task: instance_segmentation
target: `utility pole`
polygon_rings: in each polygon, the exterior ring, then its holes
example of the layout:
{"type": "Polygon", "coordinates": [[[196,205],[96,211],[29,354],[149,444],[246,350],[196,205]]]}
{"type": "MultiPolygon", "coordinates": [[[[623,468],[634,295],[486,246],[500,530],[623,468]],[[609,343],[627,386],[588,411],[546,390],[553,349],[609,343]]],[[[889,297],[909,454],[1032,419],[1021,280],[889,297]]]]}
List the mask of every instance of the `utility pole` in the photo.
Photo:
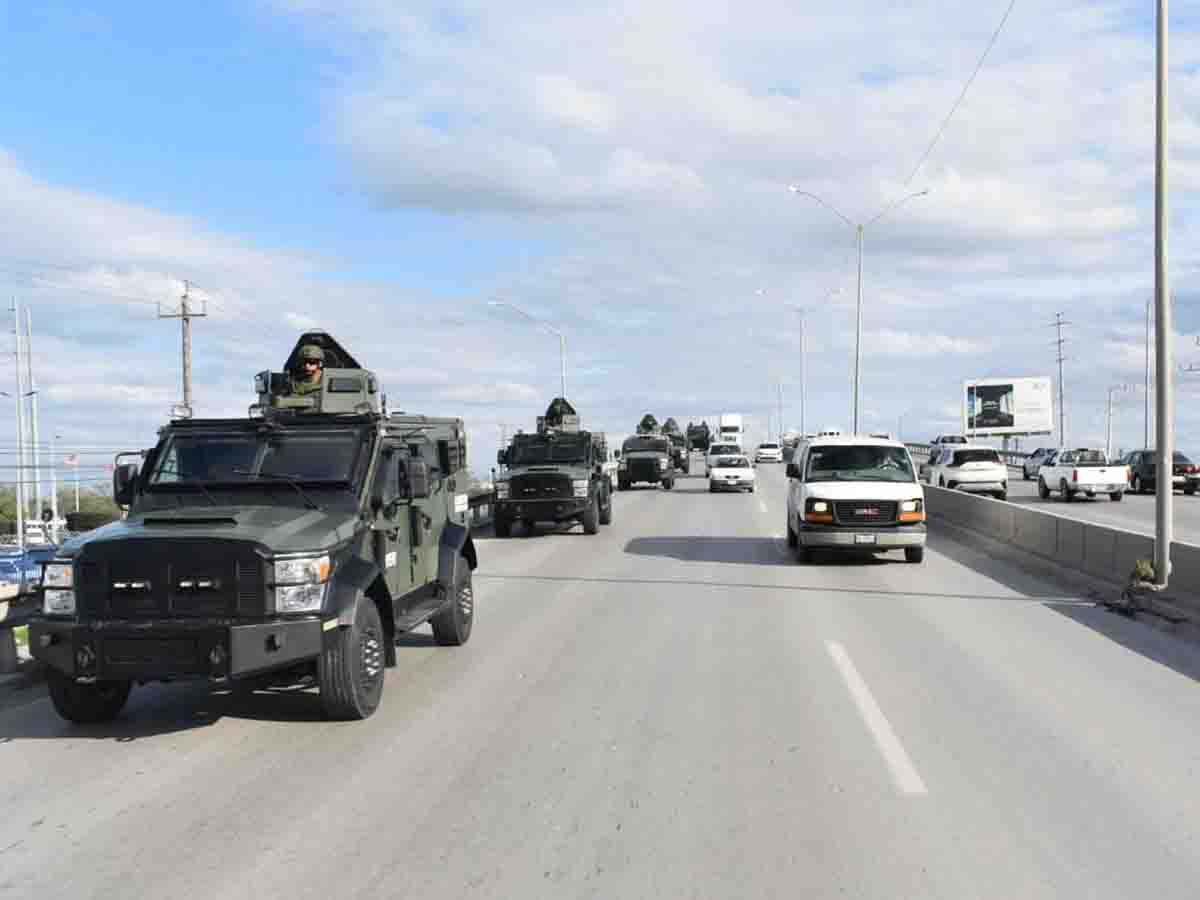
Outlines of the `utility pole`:
{"type": "Polygon", "coordinates": [[[1063,372],[1063,363],[1067,359],[1063,354],[1063,348],[1065,341],[1062,335],[1062,328],[1073,323],[1063,320],[1061,311],[1056,316],[1056,322],[1050,324],[1057,329],[1057,338],[1055,342],[1057,346],[1059,420],[1060,418],[1059,437],[1059,447],[1065,447],[1065,418],[1063,372]]]}
{"type": "Polygon", "coordinates": [[[1154,565],[1156,583],[1165,588],[1169,582],[1173,518],[1173,460],[1174,438],[1172,366],[1172,321],[1167,262],[1168,224],[1168,106],[1167,102],[1168,0],[1157,0],[1155,196],[1155,305],[1156,309],[1157,427],[1156,453],[1157,459],[1155,556],[1154,565]]]}
{"type": "Polygon", "coordinates": [[[1151,335],[1152,327],[1151,298],[1147,296],[1146,307],[1145,350],[1145,387],[1144,410],[1144,433],[1143,448],[1148,449],[1150,448],[1151,385],[1151,335]]]}
{"type": "Polygon", "coordinates": [[[43,503],[40,457],[39,401],[32,361],[32,323],[30,306],[26,306],[26,335],[25,356],[31,413],[31,459],[33,467],[35,495],[35,502],[32,515],[35,521],[41,522],[43,503]]]}
{"type": "Polygon", "coordinates": [[[198,313],[191,308],[190,283],[185,280],[183,293],[180,299],[180,311],[173,313],[163,313],[160,303],[157,316],[161,319],[172,319],[177,318],[181,320],[182,354],[182,376],[183,400],[178,410],[182,418],[189,418],[193,415],[191,365],[191,318],[206,317],[206,303],[198,313]]]}
{"type": "Polygon", "coordinates": [[[18,443],[18,472],[16,480],[17,500],[16,504],[17,524],[17,540],[19,552],[24,553],[25,545],[25,494],[24,490],[25,468],[25,436],[23,406],[25,398],[22,369],[23,356],[20,329],[20,312],[14,297],[11,308],[14,320],[14,327],[13,331],[16,342],[16,396],[18,443]]]}
{"type": "Polygon", "coordinates": [[[778,391],[778,411],[779,415],[778,420],[778,441],[782,446],[783,436],[785,429],[783,417],[783,388],[782,379],[777,383],[778,391]]]}

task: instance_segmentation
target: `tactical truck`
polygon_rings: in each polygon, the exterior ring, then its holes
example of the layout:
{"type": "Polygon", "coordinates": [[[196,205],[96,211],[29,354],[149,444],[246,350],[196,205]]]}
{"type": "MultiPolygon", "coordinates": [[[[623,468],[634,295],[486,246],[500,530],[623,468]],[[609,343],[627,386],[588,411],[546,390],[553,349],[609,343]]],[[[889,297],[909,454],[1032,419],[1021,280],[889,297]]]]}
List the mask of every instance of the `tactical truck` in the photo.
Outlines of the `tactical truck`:
{"type": "Polygon", "coordinates": [[[554,398],[545,415],[538,418],[536,433],[517,433],[507,448],[500,449],[497,459],[503,470],[497,481],[493,526],[497,537],[510,537],[514,523],[520,521],[529,535],[537,522],[581,522],[585,534],[596,534],[600,526],[612,523],[612,483],[605,435],[581,430],[576,410],[563,398],[554,398]]]}
{"type": "Polygon", "coordinates": [[[637,483],[661,484],[663,488],[669,490],[673,488],[675,479],[671,466],[671,444],[669,438],[661,434],[645,433],[629,437],[623,443],[618,468],[618,488],[625,491],[637,483]]]}
{"type": "Polygon", "coordinates": [[[76,722],[100,722],[118,715],[134,683],[193,678],[232,688],[316,684],[326,715],[355,720],[372,714],[380,702],[386,668],[396,664],[396,636],[428,621],[439,645],[461,645],[470,637],[475,609],[472,575],[478,560],[469,527],[466,433],[461,419],[387,413],[376,375],[364,369],[328,334],[314,330],[301,336],[282,373],[263,372],[255,378],[260,400],[243,419],[177,419],[162,428],[153,449],[119,456],[113,477],[115,501],[128,509],[128,517],[68,542],[45,568],[41,615],[30,628],[30,651],[46,665],[50,697],[61,716],[76,722]],[[320,346],[325,362],[319,390],[300,395],[291,391],[302,347],[320,346]]]}

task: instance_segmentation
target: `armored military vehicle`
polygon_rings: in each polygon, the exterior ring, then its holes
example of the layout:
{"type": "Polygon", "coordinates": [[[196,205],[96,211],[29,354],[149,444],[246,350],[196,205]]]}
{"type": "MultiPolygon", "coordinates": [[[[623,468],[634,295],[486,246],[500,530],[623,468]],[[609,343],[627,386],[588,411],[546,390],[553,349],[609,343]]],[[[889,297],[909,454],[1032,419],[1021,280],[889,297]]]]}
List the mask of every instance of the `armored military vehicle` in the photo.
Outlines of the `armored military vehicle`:
{"type": "Polygon", "coordinates": [[[686,433],[692,448],[702,452],[707,452],[711,438],[710,429],[705,421],[698,425],[694,423],[689,423],[686,433]]]}
{"type": "Polygon", "coordinates": [[[686,435],[681,432],[676,420],[672,417],[667,419],[662,425],[662,433],[670,440],[672,447],[671,452],[673,467],[686,475],[690,468],[690,451],[691,447],[686,435]]]}
{"type": "Polygon", "coordinates": [[[596,534],[599,528],[612,522],[612,482],[605,435],[580,429],[577,411],[563,398],[555,398],[544,416],[538,418],[536,433],[519,433],[498,454],[498,461],[504,469],[496,484],[496,497],[493,524],[497,537],[510,537],[514,522],[522,521],[528,535],[539,521],[559,522],[580,521],[586,534],[596,534]]]}
{"type": "Polygon", "coordinates": [[[637,483],[661,484],[664,489],[673,489],[675,478],[671,462],[672,447],[669,438],[659,433],[645,433],[632,436],[624,441],[618,466],[618,489],[625,491],[637,483]]]}
{"type": "Polygon", "coordinates": [[[264,372],[256,377],[259,399],[246,418],[174,420],[162,428],[154,448],[117,457],[113,497],[129,516],[66,544],[45,568],[41,615],[30,627],[31,652],[46,665],[51,699],[61,716],[76,722],[98,722],[118,715],[135,683],[198,677],[229,688],[316,684],[327,716],[351,720],[370,716],[380,703],[385,669],[396,664],[396,636],[429,621],[439,645],[461,645],[470,638],[474,612],[472,573],[478,561],[469,528],[465,430],[461,419],[387,413],[375,375],[364,369],[329,335],[315,330],[302,335],[288,362],[292,369],[304,347],[321,347],[325,364],[318,389],[297,395],[291,374],[264,372]]]}

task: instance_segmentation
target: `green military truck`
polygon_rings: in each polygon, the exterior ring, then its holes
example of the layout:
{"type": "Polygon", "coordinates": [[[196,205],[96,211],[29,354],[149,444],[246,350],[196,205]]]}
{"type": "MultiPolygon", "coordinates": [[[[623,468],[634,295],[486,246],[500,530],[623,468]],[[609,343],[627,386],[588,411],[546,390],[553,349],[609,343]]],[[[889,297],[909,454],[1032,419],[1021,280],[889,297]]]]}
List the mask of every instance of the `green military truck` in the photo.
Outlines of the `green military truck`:
{"type": "Polygon", "coordinates": [[[711,433],[706,421],[698,425],[690,421],[687,427],[686,434],[691,448],[703,452],[707,452],[711,438],[711,433]]]}
{"type": "Polygon", "coordinates": [[[669,490],[674,487],[675,478],[671,463],[672,451],[670,440],[662,434],[644,433],[629,437],[623,442],[618,467],[618,490],[627,490],[637,483],[661,484],[663,488],[669,490]]]}
{"type": "Polygon", "coordinates": [[[123,708],[134,683],[193,678],[232,688],[316,684],[326,715],[340,719],[365,719],[380,704],[385,669],[396,663],[396,637],[428,621],[439,645],[461,645],[470,638],[475,608],[472,575],[478,560],[469,527],[465,429],[461,419],[387,413],[376,379],[325,332],[308,332],[297,342],[284,373],[265,372],[255,377],[260,399],[245,419],[176,419],[161,429],[153,449],[119,456],[113,478],[115,500],[129,516],[66,544],[44,568],[41,616],[30,626],[30,651],[46,666],[50,696],[59,714],[77,723],[109,720],[123,708]],[[319,390],[296,392],[291,374],[305,347],[324,351],[319,390]]]}
{"type": "Polygon", "coordinates": [[[613,517],[611,473],[607,464],[607,445],[605,435],[582,430],[575,409],[563,398],[556,398],[550,405],[545,416],[538,418],[536,433],[517,433],[507,447],[500,450],[497,458],[504,471],[497,480],[493,527],[497,537],[510,537],[514,522],[522,522],[527,534],[532,534],[537,522],[580,522],[586,534],[597,534],[600,525],[610,525],[613,517]]]}
{"type": "Polygon", "coordinates": [[[674,468],[686,475],[690,473],[690,455],[691,447],[690,442],[686,434],[682,433],[676,420],[672,417],[663,422],[662,431],[663,435],[667,437],[672,446],[671,455],[674,468]]]}

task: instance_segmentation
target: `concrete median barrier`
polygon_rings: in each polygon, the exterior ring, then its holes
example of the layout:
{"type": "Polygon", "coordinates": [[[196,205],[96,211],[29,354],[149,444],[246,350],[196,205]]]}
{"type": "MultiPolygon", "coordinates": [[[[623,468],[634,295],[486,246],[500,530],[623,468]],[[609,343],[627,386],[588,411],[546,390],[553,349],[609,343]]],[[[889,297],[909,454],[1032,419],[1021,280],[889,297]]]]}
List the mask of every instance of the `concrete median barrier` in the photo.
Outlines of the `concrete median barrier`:
{"type": "MultiPolygon", "coordinates": [[[[1153,559],[1153,539],[1141,534],[1084,522],[1053,513],[926,485],[926,508],[929,516],[1015,546],[1053,563],[1123,586],[1127,583],[1137,559],[1153,559]]],[[[1174,542],[1171,549],[1172,568],[1169,593],[1196,618],[1200,621],[1200,547],[1174,542]]]]}

